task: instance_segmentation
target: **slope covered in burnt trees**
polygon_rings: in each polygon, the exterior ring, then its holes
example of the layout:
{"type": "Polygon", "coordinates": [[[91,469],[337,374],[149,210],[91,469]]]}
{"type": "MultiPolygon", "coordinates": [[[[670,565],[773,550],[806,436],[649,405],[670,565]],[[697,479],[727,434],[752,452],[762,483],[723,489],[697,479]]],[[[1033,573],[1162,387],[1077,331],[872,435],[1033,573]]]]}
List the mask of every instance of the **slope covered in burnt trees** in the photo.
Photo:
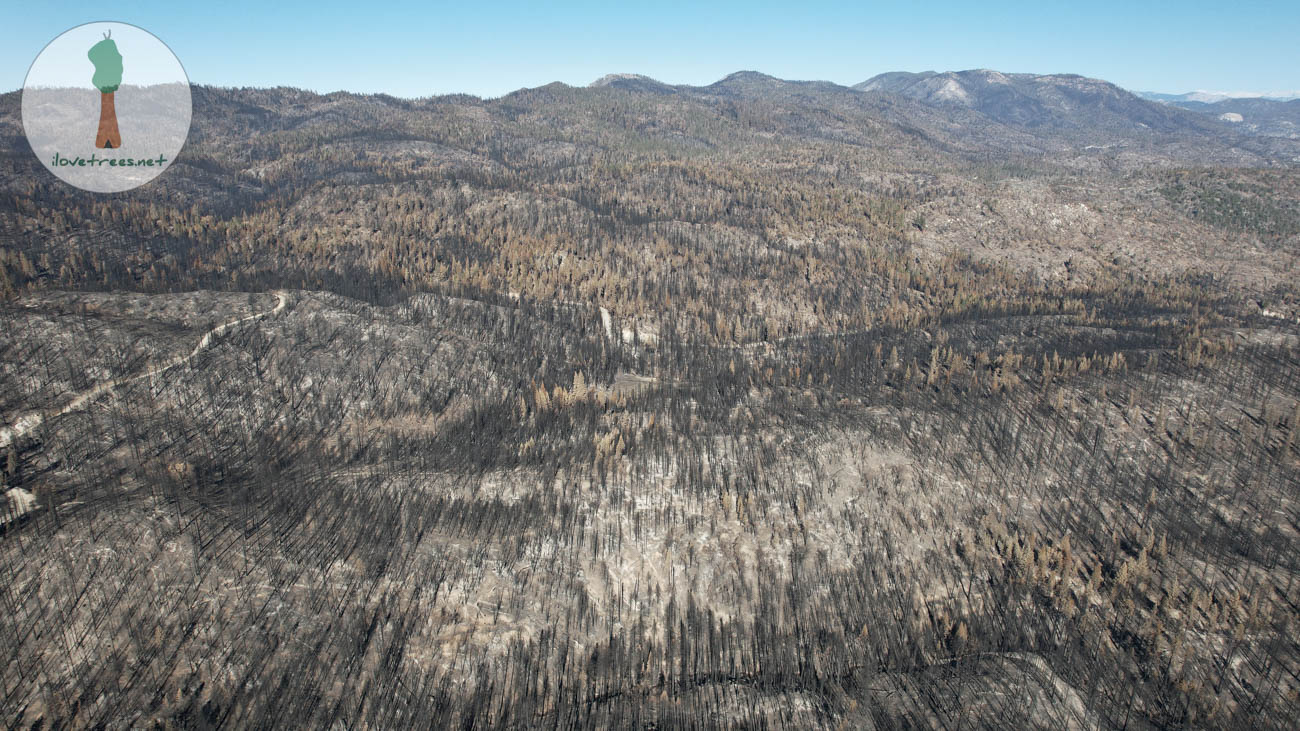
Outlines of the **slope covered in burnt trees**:
{"type": "Polygon", "coordinates": [[[1295,727],[1300,656],[1296,635],[1300,399],[1294,169],[1244,152],[1191,140],[1091,149],[912,99],[744,74],[713,89],[548,86],[489,101],[458,97],[418,101],[289,90],[196,90],[196,130],[178,165],[153,184],[125,195],[92,199],[46,181],[14,140],[12,95],[0,110],[9,169],[1,200],[0,421],[39,409],[48,417],[8,446],[1,462],[9,507],[1,534],[4,722],[12,726],[715,727],[1295,727]],[[219,334],[187,362],[148,378],[126,379],[189,352],[217,324],[269,312],[219,334]],[[59,415],[72,398],[108,378],[123,384],[59,415]]]}

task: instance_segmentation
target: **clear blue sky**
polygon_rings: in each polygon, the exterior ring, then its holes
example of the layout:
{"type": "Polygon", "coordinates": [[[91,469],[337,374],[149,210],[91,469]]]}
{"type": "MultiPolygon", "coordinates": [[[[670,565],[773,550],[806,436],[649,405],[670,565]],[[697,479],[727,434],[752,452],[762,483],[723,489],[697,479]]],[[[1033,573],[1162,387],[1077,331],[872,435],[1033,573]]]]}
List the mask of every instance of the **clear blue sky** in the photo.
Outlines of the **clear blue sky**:
{"type": "Polygon", "coordinates": [[[0,90],[18,89],[32,60],[46,43],[71,26],[94,20],[115,20],[144,26],[173,48],[194,83],[234,86],[296,86],[324,92],[341,89],[412,97],[457,92],[489,96],[555,81],[581,86],[609,72],[639,72],[673,83],[706,84],[736,70],[751,69],[790,79],[823,79],[851,85],[883,71],[984,68],[1015,72],[1070,72],[1103,78],[1130,89],[1175,92],[1203,89],[1226,91],[1276,91],[1300,89],[1300,2],[1150,2],[1143,0],[1084,2],[869,2],[762,2],[555,2],[462,3],[361,1],[348,3],[290,0],[169,0],[162,2],[68,2],[28,0],[12,3],[4,13],[6,42],[0,48],[0,90]]]}

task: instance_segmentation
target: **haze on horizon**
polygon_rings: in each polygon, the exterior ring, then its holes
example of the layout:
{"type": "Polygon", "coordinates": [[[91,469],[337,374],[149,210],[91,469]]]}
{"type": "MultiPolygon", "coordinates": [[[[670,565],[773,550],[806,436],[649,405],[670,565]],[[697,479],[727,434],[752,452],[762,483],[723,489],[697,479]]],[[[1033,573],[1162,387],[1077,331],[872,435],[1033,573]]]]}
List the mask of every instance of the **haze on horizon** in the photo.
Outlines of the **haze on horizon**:
{"type": "Polygon", "coordinates": [[[1300,34],[1300,11],[1290,2],[1261,2],[1244,11],[1206,2],[1138,4],[1104,1],[1085,7],[1049,8],[1022,1],[977,7],[946,1],[920,9],[902,4],[887,6],[821,1],[791,9],[787,4],[723,2],[705,6],[675,2],[610,7],[595,2],[572,2],[546,10],[511,1],[485,7],[433,8],[410,2],[368,6],[291,2],[182,7],[151,1],[105,18],[100,7],[83,1],[59,7],[28,3],[9,13],[10,41],[2,50],[4,74],[0,89],[19,89],[31,61],[48,41],[78,23],[110,19],[142,26],[171,46],[194,83],[221,86],[290,86],[324,92],[341,90],[409,97],[462,93],[491,97],[556,81],[579,87],[610,73],[638,73],[672,84],[706,85],[744,68],[786,79],[826,80],[849,86],[883,72],[989,68],[1004,72],[1071,73],[1104,79],[1128,89],[1169,93],[1252,90],[1268,93],[1298,89],[1293,39],[1300,34]]]}

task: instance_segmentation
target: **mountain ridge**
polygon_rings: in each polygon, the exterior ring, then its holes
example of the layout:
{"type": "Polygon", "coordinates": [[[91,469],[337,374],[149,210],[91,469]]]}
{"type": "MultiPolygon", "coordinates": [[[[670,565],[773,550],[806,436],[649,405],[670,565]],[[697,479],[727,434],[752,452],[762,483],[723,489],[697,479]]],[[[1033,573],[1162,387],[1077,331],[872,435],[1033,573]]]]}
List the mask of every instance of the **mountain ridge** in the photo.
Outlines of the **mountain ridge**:
{"type": "MultiPolygon", "coordinates": [[[[511,120],[524,113],[540,119],[566,118],[565,125],[578,130],[593,122],[579,108],[607,98],[622,108],[638,97],[674,106],[645,108],[617,123],[626,127],[673,135],[671,143],[705,144],[726,126],[725,136],[750,135],[757,131],[825,139],[877,147],[916,138],[940,155],[1064,155],[1069,164],[1094,165],[1098,157],[1123,165],[1226,165],[1251,167],[1290,166],[1300,162],[1300,141],[1286,133],[1286,116],[1265,129],[1243,111],[1244,125],[1198,109],[1147,101],[1111,83],[1074,74],[1008,74],[985,68],[960,72],[887,72],[850,87],[826,81],[786,80],[752,70],[737,71],[705,86],[671,85],[637,73],[608,74],[582,87],[555,82],[488,99],[462,94],[409,99],[338,91],[325,94],[284,87],[265,89],[194,86],[195,123],[190,142],[203,139],[216,119],[236,126],[221,132],[246,139],[258,133],[318,126],[331,120],[361,130],[371,127],[375,110],[402,118],[400,124],[364,133],[444,144],[419,133],[418,117],[431,113],[511,120]],[[665,124],[664,113],[680,121],[665,124]]],[[[27,153],[19,121],[20,91],[0,96],[0,126],[14,152],[27,153]]]]}
{"type": "Polygon", "coordinates": [[[1300,90],[1292,91],[1268,92],[1225,92],[1217,91],[1197,90],[1192,92],[1180,93],[1170,93],[1146,91],[1132,91],[1136,95],[1147,100],[1168,103],[1192,102],[1209,103],[1215,103],[1232,100],[1257,99],[1272,101],[1289,101],[1300,99],[1300,90]]]}

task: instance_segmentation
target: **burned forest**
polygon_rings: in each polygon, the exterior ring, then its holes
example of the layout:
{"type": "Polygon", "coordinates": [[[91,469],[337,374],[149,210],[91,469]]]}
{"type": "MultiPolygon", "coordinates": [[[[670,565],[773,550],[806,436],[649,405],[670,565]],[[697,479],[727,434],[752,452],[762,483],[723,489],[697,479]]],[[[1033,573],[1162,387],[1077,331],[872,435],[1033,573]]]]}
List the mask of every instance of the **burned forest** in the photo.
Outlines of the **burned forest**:
{"type": "Polygon", "coordinates": [[[1240,134],[1201,114],[1155,104],[1082,77],[1036,77],[1080,101],[1080,110],[1028,122],[896,94],[740,73],[701,88],[624,77],[583,89],[554,84],[487,100],[461,95],[425,99],[195,86],[191,138],[171,169],[147,186],[110,196],[79,192],[49,175],[25,147],[16,92],[0,99],[0,466],[3,482],[0,722],[10,728],[1297,728],[1300,708],[1300,142],[1240,134]]]}

